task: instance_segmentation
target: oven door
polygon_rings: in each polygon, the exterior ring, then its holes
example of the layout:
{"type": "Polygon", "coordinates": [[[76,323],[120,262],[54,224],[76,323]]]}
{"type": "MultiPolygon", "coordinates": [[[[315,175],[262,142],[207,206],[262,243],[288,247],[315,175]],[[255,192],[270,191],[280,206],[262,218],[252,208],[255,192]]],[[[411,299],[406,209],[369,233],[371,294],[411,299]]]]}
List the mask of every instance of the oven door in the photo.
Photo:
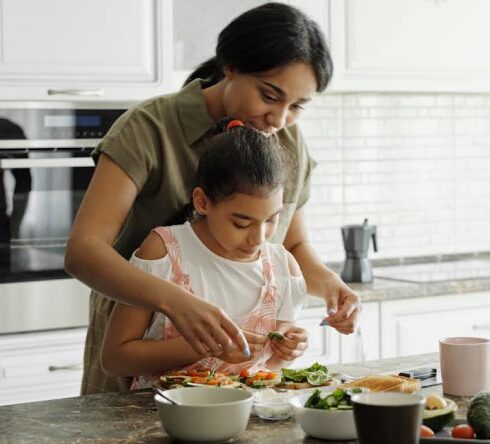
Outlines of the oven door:
{"type": "Polygon", "coordinates": [[[16,281],[16,274],[25,275],[56,271],[63,273],[64,254],[66,243],[72,223],[94,170],[94,164],[90,154],[90,149],[76,148],[55,150],[39,149],[22,152],[18,151],[0,150],[0,282],[16,281]]]}

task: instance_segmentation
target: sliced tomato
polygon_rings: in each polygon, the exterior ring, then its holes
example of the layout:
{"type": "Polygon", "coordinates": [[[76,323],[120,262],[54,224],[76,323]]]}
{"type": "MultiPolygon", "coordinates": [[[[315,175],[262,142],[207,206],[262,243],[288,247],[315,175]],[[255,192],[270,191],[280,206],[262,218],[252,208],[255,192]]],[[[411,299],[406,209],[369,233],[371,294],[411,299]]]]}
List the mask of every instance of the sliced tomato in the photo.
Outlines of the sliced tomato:
{"type": "Polygon", "coordinates": [[[277,376],[277,374],[273,372],[269,372],[271,373],[268,373],[265,379],[268,380],[272,380],[276,378],[277,376]]]}
{"type": "Polygon", "coordinates": [[[250,375],[250,371],[247,369],[243,369],[240,373],[240,377],[243,378],[248,378],[250,375]]]}
{"type": "Polygon", "coordinates": [[[435,434],[428,426],[422,425],[420,431],[420,436],[423,437],[430,438],[435,436],[435,434]]]}
{"type": "Polygon", "coordinates": [[[468,439],[473,439],[475,434],[474,430],[470,425],[466,424],[460,424],[452,428],[451,435],[453,438],[468,439]]]}
{"type": "Polygon", "coordinates": [[[209,376],[210,372],[209,370],[188,370],[187,374],[190,376],[195,377],[205,377],[209,376]]]}
{"type": "Polygon", "coordinates": [[[268,374],[267,372],[260,371],[256,373],[253,378],[255,380],[261,380],[266,379],[266,378],[268,374]]]}

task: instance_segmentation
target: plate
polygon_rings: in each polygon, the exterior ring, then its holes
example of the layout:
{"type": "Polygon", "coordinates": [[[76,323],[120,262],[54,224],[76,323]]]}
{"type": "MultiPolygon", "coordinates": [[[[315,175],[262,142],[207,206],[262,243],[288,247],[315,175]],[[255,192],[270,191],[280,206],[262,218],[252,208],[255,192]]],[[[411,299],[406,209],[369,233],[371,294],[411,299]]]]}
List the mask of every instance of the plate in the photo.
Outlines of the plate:
{"type": "Polygon", "coordinates": [[[420,438],[420,444],[425,443],[429,444],[431,443],[446,444],[467,443],[465,444],[473,443],[486,444],[490,444],[490,439],[471,439],[451,438],[451,429],[455,426],[461,424],[467,424],[467,421],[463,419],[456,419],[451,422],[441,431],[435,434],[435,436],[431,438],[420,438]]]}

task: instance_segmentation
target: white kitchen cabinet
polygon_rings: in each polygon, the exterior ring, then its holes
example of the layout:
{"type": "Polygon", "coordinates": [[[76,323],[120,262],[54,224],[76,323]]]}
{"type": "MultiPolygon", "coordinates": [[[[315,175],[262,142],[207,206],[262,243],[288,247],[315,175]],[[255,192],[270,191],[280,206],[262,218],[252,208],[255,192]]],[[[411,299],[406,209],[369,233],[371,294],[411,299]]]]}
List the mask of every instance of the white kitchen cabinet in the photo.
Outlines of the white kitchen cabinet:
{"type": "Polygon", "coordinates": [[[429,0],[336,0],[330,2],[330,36],[335,68],[331,90],[340,91],[421,91],[490,92],[490,57],[484,43],[490,41],[490,28],[487,23],[490,12],[490,2],[483,0],[453,0],[449,1],[429,0]]]}
{"type": "Polygon", "coordinates": [[[388,301],[381,302],[381,358],[419,354],[439,351],[438,342],[441,338],[455,336],[474,336],[490,338],[490,293],[485,291],[480,293],[467,293],[444,296],[440,296],[388,301]]]}
{"type": "Polygon", "coordinates": [[[0,70],[0,99],[30,100],[43,99],[77,99],[96,100],[119,99],[138,100],[170,90],[170,73],[164,59],[172,56],[172,45],[164,33],[171,33],[171,17],[163,12],[171,0],[86,0],[82,2],[68,2],[64,0],[3,0],[0,4],[0,13],[2,20],[0,70]]]}
{"type": "MultiPolygon", "coordinates": [[[[219,32],[234,18],[247,10],[268,2],[267,0],[242,0],[238,2],[223,2],[223,0],[208,0],[204,3],[200,0],[173,0],[166,10],[170,6],[172,10],[172,16],[173,32],[169,37],[173,44],[173,60],[166,59],[166,63],[173,65],[168,67],[172,74],[172,83],[174,91],[180,88],[187,77],[197,66],[210,58],[214,55],[219,32]]],[[[329,0],[284,0],[283,3],[290,4],[302,10],[309,16],[316,20],[324,32],[328,35],[328,10],[329,0]]]]}
{"type": "Polygon", "coordinates": [[[45,332],[8,335],[0,336],[0,405],[28,402],[75,396],[79,396],[82,374],[83,354],[86,332],[84,328],[45,332]]]}
{"type": "Polygon", "coordinates": [[[332,364],[340,362],[340,348],[339,333],[332,328],[319,326],[320,322],[325,316],[325,307],[307,308],[303,309],[299,318],[296,323],[300,327],[304,328],[308,331],[309,337],[309,347],[303,356],[295,360],[290,366],[296,368],[309,366],[315,362],[319,362],[323,364],[332,364]]]}
{"type": "Polygon", "coordinates": [[[380,318],[379,314],[380,306],[379,302],[368,302],[363,304],[363,308],[360,321],[359,326],[356,332],[350,335],[339,335],[340,343],[340,363],[362,362],[366,360],[380,359],[380,318]]]}

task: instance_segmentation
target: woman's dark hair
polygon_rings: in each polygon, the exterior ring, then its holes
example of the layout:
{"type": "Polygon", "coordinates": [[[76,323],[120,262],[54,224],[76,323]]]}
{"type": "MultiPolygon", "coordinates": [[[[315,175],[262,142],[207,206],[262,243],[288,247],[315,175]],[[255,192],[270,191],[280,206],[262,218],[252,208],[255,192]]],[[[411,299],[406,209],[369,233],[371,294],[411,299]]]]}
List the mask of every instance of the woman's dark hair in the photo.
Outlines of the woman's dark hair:
{"type": "MultiPolygon", "coordinates": [[[[278,139],[273,136],[268,137],[256,130],[242,126],[236,126],[213,137],[210,146],[200,159],[195,180],[195,187],[201,187],[211,202],[216,203],[229,197],[235,193],[240,193],[252,195],[263,193],[264,187],[268,192],[284,184],[284,169],[278,139]]],[[[225,119],[217,125],[224,128],[231,119],[225,119]]]]}
{"type": "Polygon", "coordinates": [[[186,80],[184,85],[199,77],[206,80],[206,86],[211,86],[224,78],[223,69],[226,65],[232,67],[243,73],[257,73],[262,72],[296,62],[302,62],[310,64],[315,72],[317,83],[317,91],[321,92],[326,88],[332,76],[333,66],[329,51],[326,44],[324,36],[317,23],[309,18],[297,8],[281,3],[268,3],[247,11],[237,17],[220,32],[216,48],[216,55],[200,65],[186,80]]]}

